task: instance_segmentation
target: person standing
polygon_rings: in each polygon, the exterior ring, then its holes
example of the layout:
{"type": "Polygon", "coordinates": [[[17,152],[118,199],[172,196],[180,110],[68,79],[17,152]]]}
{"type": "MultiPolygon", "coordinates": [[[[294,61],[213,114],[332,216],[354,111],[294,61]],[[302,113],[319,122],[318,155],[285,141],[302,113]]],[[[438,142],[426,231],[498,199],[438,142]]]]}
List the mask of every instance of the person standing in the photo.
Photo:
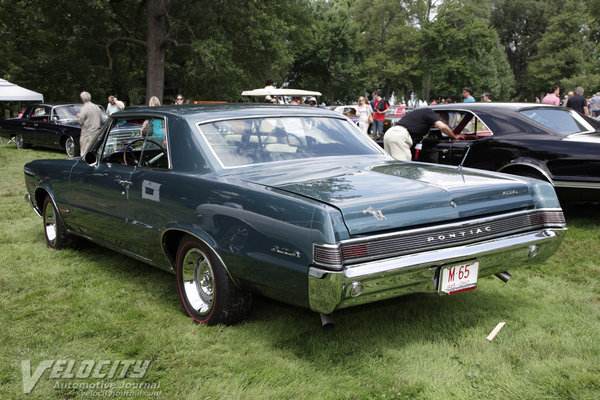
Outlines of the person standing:
{"type": "Polygon", "coordinates": [[[463,103],[469,103],[476,102],[474,97],[472,96],[472,92],[470,88],[469,87],[465,87],[462,89],[463,99],[463,103]]]}
{"type": "Polygon", "coordinates": [[[367,101],[367,100],[364,96],[360,96],[358,100],[358,111],[357,113],[359,118],[358,125],[361,131],[366,135],[368,134],[368,128],[372,119],[372,115],[370,110],[370,106],[367,101]]]}
{"type": "Polygon", "coordinates": [[[491,102],[491,99],[489,94],[487,93],[483,93],[485,94],[482,94],[481,98],[483,102],[491,102]]]}
{"type": "Polygon", "coordinates": [[[555,85],[550,88],[550,92],[542,99],[541,103],[546,104],[556,105],[560,105],[560,87],[557,85],[555,85]]]}
{"type": "Polygon", "coordinates": [[[397,122],[395,126],[389,129],[384,137],[384,150],[397,160],[409,161],[412,157],[411,150],[413,143],[420,143],[428,133],[431,127],[434,126],[452,139],[456,139],[457,137],[452,130],[433,109],[425,107],[416,109],[409,113],[397,122]]]}
{"type": "Polygon", "coordinates": [[[115,112],[123,110],[125,107],[123,102],[117,99],[115,95],[110,95],[108,98],[108,102],[106,110],[108,115],[110,116],[111,115],[115,112]]]}
{"type": "Polygon", "coordinates": [[[591,115],[594,119],[600,115],[600,92],[599,90],[590,100],[590,109],[591,115]]]}
{"type": "Polygon", "coordinates": [[[81,100],[84,104],[77,116],[78,122],[82,126],[80,138],[80,155],[85,155],[100,130],[102,123],[102,113],[99,106],[91,102],[91,96],[89,92],[83,91],[80,95],[81,100]]]}
{"type": "Polygon", "coordinates": [[[383,128],[384,127],[385,115],[389,110],[389,103],[385,99],[381,97],[379,91],[375,91],[374,93],[376,100],[373,107],[374,112],[373,113],[374,138],[378,139],[384,135],[383,128]]]}
{"type": "Polygon", "coordinates": [[[175,105],[183,105],[184,103],[184,99],[183,95],[179,94],[176,97],[175,105]]]}
{"type": "Polygon", "coordinates": [[[587,101],[583,94],[584,94],[584,89],[579,85],[576,89],[575,94],[567,100],[566,106],[576,111],[582,115],[586,116],[589,114],[589,110],[587,106],[587,101]]]}

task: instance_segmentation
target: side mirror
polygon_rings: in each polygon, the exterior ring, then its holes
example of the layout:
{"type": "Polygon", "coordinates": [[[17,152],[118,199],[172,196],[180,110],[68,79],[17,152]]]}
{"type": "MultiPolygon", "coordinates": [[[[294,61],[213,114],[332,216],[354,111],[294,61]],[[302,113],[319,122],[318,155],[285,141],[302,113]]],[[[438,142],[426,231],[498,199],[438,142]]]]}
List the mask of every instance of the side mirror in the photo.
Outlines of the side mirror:
{"type": "Polygon", "coordinates": [[[92,166],[96,164],[98,160],[96,154],[93,152],[87,152],[84,156],[84,161],[90,166],[92,166]]]}
{"type": "Polygon", "coordinates": [[[57,116],[53,116],[55,117],[52,117],[52,122],[57,123],[59,119],[57,116]]]}

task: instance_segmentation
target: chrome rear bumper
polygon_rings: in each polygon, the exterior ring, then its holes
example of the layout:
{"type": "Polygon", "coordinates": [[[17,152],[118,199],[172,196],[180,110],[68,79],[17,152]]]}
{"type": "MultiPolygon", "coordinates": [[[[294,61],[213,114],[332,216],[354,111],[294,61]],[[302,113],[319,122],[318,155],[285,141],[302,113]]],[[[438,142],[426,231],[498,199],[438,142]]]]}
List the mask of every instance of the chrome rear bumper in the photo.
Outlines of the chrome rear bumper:
{"type": "Polygon", "coordinates": [[[491,275],[525,265],[541,263],[554,254],[564,237],[567,228],[552,228],[523,233],[471,244],[406,255],[375,261],[345,266],[341,271],[334,271],[316,267],[309,267],[308,291],[310,308],[314,311],[327,314],[339,309],[419,292],[427,292],[438,293],[439,272],[442,266],[474,260],[479,261],[479,278],[491,275]],[[354,298],[351,293],[352,289],[358,285],[362,285],[362,293],[354,298]]]}

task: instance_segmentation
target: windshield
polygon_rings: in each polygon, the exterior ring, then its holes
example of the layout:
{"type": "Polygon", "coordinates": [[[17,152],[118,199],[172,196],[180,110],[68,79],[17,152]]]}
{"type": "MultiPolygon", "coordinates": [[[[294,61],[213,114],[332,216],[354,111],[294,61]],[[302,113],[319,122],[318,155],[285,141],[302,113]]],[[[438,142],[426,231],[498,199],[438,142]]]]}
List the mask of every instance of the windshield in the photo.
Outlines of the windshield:
{"type": "Polygon", "coordinates": [[[578,114],[574,111],[548,108],[550,109],[533,109],[521,111],[521,114],[543,125],[564,136],[567,136],[576,133],[581,133],[594,131],[594,128],[578,114]]]}
{"type": "Polygon", "coordinates": [[[258,118],[220,121],[198,125],[200,131],[223,167],[235,167],[254,164],[287,160],[332,156],[381,154],[376,147],[369,142],[369,138],[363,135],[347,121],[334,118],[304,117],[285,117],[281,118],[258,118]]]}
{"type": "Polygon", "coordinates": [[[53,111],[54,113],[54,117],[56,117],[60,120],[77,120],[77,115],[81,109],[82,105],[78,104],[76,105],[69,105],[59,106],[55,107],[53,111]]]}

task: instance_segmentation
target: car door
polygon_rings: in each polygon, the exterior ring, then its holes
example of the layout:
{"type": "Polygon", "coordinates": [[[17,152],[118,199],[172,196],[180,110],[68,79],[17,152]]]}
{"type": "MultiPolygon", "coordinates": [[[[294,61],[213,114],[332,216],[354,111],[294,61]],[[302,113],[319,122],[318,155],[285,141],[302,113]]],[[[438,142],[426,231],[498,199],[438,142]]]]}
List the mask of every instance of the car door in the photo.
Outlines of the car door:
{"type": "Polygon", "coordinates": [[[181,188],[181,185],[173,175],[169,158],[166,122],[163,118],[150,117],[146,120],[154,127],[144,140],[133,145],[140,148],[138,163],[131,176],[128,196],[130,231],[135,240],[131,245],[132,250],[145,257],[156,261],[165,260],[162,250],[161,235],[166,222],[170,220],[170,216],[165,213],[167,209],[178,210],[173,204],[172,194],[181,188]]]}
{"type": "Polygon", "coordinates": [[[436,111],[441,114],[443,120],[447,119],[447,123],[455,134],[459,136],[459,140],[451,140],[446,136],[441,134],[438,130],[434,130],[433,138],[426,142],[425,148],[429,149],[430,157],[435,159],[434,162],[451,165],[460,165],[465,159],[465,162],[471,158],[471,147],[476,147],[492,137],[492,133],[485,124],[472,113],[465,111],[445,111],[436,111]],[[467,154],[467,159],[464,158],[467,154]]]}
{"type": "Polygon", "coordinates": [[[82,233],[115,246],[126,249],[131,240],[130,236],[128,215],[129,211],[128,201],[131,182],[131,176],[136,166],[129,157],[129,143],[141,140],[141,126],[143,120],[118,120],[107,123],[101,132],[101,138],[97,140],[92,150],[96,157],[95,163],[89,164],[82,159],[72,168],[69,192],[69,199],[73,222],[77,224],[82,233]]]}

